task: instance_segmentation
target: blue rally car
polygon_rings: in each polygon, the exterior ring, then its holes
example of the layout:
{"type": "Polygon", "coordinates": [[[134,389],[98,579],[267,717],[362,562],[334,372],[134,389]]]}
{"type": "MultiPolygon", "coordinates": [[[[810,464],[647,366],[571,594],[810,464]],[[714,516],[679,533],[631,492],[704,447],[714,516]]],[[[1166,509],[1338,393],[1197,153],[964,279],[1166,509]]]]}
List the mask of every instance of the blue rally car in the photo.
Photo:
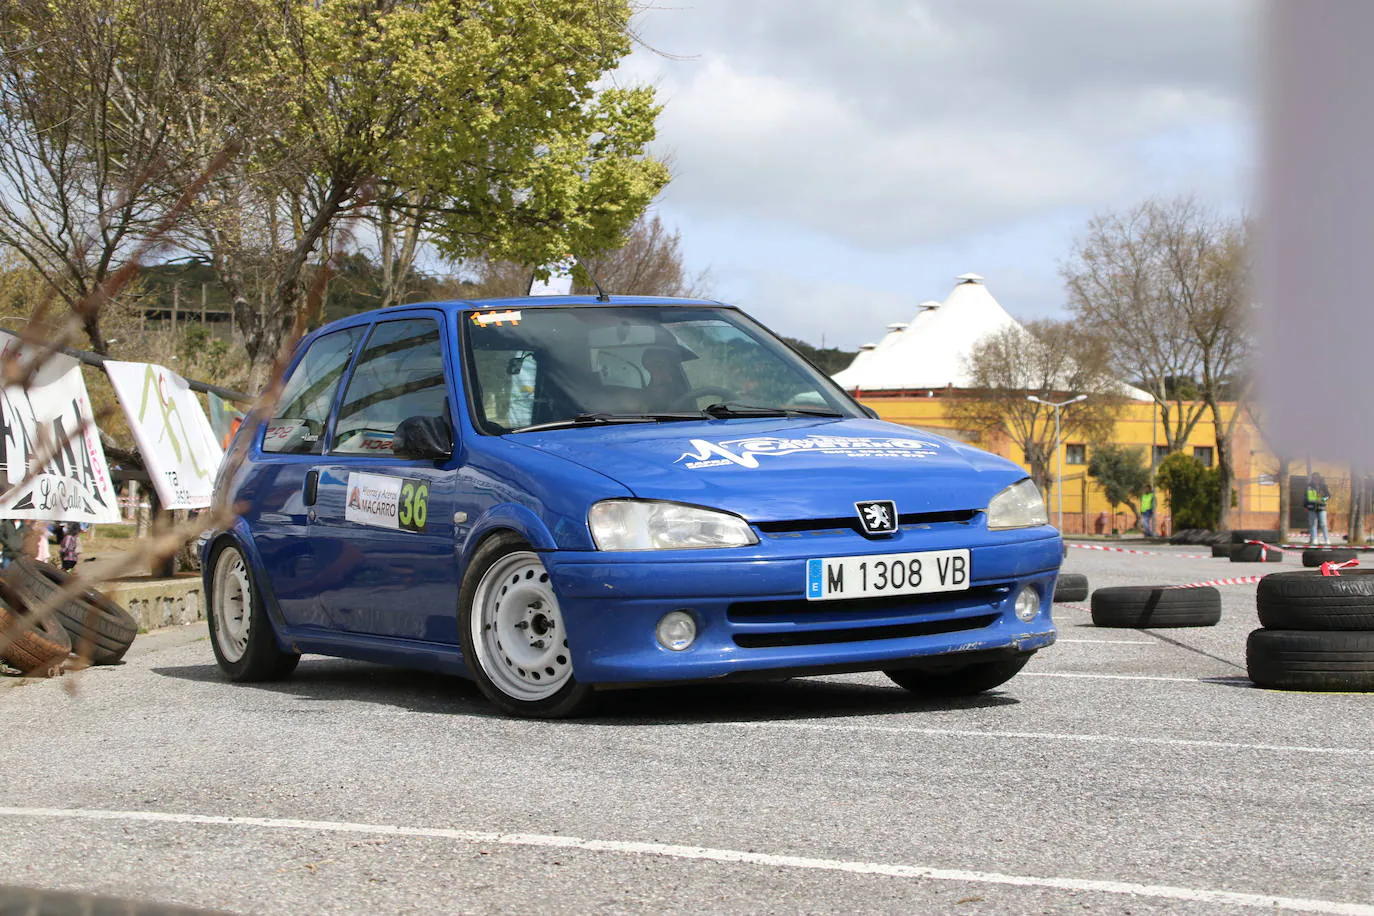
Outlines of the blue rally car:
{"type": "Polygon", "coordinates": [[[937,695],[976,693],[1004,683],[1056,635],[1049,610],[1062,547],[1039,493],[1022,469],[1007,461],[927,432],[880,421],[741,310],[714,302],[635,298],[544,297],[399,306],[335,321],[301,342],[273,419],[251,430],[247,459],[232,478],[219,481],[245,509],[234,526],[207,539],[203,556],[212,646],[223,672],[239,682],[286,677],[307,652],[462,674],[507,714],[556,718],[584,711],[599,687],[878,670],[909,690],[937,695]]]}

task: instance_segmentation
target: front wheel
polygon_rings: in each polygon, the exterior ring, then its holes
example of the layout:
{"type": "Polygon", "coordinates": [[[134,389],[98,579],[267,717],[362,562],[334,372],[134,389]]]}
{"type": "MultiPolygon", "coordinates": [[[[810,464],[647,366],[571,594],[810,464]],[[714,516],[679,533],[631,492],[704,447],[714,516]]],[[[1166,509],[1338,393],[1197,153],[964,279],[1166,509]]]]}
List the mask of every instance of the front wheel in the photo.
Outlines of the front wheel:
{"type": "Polygon", "coordinates": [[[973,663],[949,670],[933,671],[916,668],[885,670],[885,674],[898,685],[914,693],[932,697],[951,697],[968,696],[988,691],[1005,683],[1017,674],[1027,663],[1034,653],[1027,652],[1008,659],[973,663]]]}
{"type": "Polygon", "coordinates": [[[247,561],[239,547],[230,542],[217,548],[211,559],[212,576],[207,611],[212,646],[218,665],[231,680],[239,682],[280,680],[288,676],[298,664],[301,655],[280,649],[247,561]]]}
{"type": "Polygon", "coordinates": [[[568,638],[557,597],[539,555],[514,536],[500,535],[482,544],[474,555],[460,593],[459,623],[463,653],[469,672],[483,694],[505,713],[529,718],[562,718],[581,714],[590,707],[593,693],[588,685],[578,683],[574,677],[568,638]]]}

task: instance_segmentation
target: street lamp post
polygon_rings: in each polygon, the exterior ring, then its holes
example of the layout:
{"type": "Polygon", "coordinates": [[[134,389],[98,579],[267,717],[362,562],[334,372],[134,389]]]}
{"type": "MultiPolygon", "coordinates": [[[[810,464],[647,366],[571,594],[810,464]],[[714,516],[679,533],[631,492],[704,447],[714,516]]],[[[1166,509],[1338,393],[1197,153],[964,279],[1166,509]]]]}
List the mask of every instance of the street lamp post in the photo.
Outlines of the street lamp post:
{"type": "Polygon", "coordinates": [[[1027,396],[1028,401],[1043,405],[1054,409],[1055,423],[1055,446],[1057,466],[1056,488],[1058,508],[1058,527],[1062,536],[1063,530],[1063,499],[1062,476],[1063,460],[1060,439],[1060,412],[1061,408],[1086,399],[1087,395],[1083,394],[1062,402],[1056,403],[1050,402],[1033,395],[1027,396]]]}

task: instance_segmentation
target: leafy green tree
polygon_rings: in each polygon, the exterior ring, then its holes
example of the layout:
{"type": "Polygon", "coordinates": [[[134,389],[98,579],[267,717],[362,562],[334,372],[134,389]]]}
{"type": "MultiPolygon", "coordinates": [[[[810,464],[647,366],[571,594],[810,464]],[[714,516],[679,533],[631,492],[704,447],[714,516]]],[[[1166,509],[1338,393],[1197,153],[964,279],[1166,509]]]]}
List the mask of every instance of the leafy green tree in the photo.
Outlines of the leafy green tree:
{"type": "Polygon", "coordinates": [[[1095,445],[1088,466],[1088,473],[1102,489],[1115,515],[1117,505],[1126,504],[1139,522],[1138,498],[1150,489],[1150,472],[1144,461],[1144,449],[1136,447],[1124,447],[1113,444],[1095,445]]]}
{"type": "Polygon", "coordinates": [[[1167,457],[1156,469],[1156,485],[1168,495],[1173,529],[1216,529],[1221,519],[1221,476],[1216,468],[1208,468],[1191,455],[1176,453],[1167,457]]]}

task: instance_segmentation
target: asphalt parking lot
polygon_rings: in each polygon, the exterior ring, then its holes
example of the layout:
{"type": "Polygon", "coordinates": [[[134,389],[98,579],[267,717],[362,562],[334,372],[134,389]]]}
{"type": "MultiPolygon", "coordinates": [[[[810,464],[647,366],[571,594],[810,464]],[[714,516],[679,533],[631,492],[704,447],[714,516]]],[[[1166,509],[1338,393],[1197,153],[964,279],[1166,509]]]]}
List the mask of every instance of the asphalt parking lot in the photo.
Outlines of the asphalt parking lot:
{"type": "MultiPolygon", "coordinates": [[[[1374,695],[1275,693],[1252,687],[1244,675],[1244,643],[1256,623],[1253,584],[1222,586],[1224,617],[1217,627],[1150,631],[1096,629],[1083,607],[1057,606],[1060,640],[1004,688],[968,701],[916,701],[878,674],[612,694],[597,719],[545,724],[496,718],[471,684],[455,679],[312,656],[285,684],[237,687],[220,679],[201,625],[139,637],[125,664],[52,681],[0,682],[0,883],[92,891],[244,913],[519,912],[1247,913],[1264,912],[1374,913],[1374,695]]],[[[1087,573],[1091,586],[1186,583],[1299,568],[1295,551],[1279,566],[1181,558],[1207,548],[1164,547],[1160,557],[1071,549],[1064,570],[1087,573]]]]}

